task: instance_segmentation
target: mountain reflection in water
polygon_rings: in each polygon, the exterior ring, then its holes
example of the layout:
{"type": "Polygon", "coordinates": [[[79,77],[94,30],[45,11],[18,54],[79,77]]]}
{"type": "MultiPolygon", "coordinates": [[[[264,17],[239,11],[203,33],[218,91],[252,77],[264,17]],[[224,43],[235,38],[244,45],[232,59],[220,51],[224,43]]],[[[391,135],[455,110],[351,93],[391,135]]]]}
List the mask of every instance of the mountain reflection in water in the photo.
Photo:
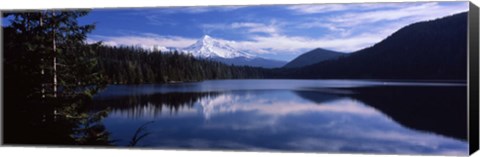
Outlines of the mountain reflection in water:
{"type": "MultiPolygon", "coordinates": [[[[119,95],[96,98],[95,105],[97,109],[109,107],[113,110],[103,122],[120,145],[124,145],[138,126],[149,121],[154,121],[148,130],[151,134],[140,143],[146,147],[210,149],[307,151],[320,152],[362,152],[377,153],[465,155],[468,151],[468,144],[459,133],[453,133],[447,129],[442,131],[438,126],[455,125],[448,122],[427,127],[418,126],[425,122],[432,122],[427,115],[418,117],[420,122],[409,122],[408,115],[420,114],[420,111],[412,112],[419,103],[427,106],[431,105],[427,99],[433,99],[429,94],[450,94],[465,87],[368,87],[356,87],[322,88],[308,88],[255,90],[251,89],[243,90],[221,90],[202,92],[193,91],[119,95]],[[403,105],[413,109],[407,109],[397,106],[404,103],[409,103],[414,105],[403,105]],[[405,112],[402,117],[399,112],[405,112]],[[432,90],[437,92],[427,93],[432,90]]],[[[452,105],[442,105],[440,102],[462,105],[467,104],[461,101],[462,93],[455,95],[450,95],[445,101],[431,100],[437,106],[441,114],[452,105]]],[[[455,118],[457,112],[461,112],[462,108],[450,113],[453,122],[465,122],[455,118]]],[[[431,112],[438,112],[433,108],[431,112]]]]}

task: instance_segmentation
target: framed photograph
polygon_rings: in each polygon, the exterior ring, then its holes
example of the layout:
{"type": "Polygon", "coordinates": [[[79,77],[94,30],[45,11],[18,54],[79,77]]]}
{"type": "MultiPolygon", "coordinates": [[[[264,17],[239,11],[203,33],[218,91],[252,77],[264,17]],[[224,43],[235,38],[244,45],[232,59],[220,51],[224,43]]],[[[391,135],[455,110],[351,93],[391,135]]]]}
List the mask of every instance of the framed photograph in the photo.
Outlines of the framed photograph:
{"type": "Polygon", "coordinates": [[[244,5],[119,8],[7,10],[1,10],[3,124],[3,146],[47,146],[134,149],[142,148],[168,150],[212,150],[273,152],[426,155],[468,155],[478,150],[479,89],[478,7],[467,1],[312,4],[244,5]]]}

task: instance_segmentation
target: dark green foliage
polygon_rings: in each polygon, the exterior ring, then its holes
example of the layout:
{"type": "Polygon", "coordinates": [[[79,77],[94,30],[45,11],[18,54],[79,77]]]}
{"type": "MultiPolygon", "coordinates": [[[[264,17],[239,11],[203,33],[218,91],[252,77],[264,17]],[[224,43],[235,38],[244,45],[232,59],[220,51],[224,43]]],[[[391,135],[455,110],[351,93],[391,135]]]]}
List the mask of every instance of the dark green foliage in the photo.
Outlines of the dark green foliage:
{"type": "Polygon", "coordinates": [[[91,103],[92,95],[105,86],[103,76],[99,70],[92,46],[85,44],[86,34],[93,30],[94,25],[78,25],[76,18],[87,15],[87,11],[67,11],[43,10],[18,13],[9,13],[2,15],[9,18],[11,24],[3,28],[5,34],[4,39],[4,92],[4,106],[6,111],[4,115],[5,143],[12,144],[109,144],[108,134],[100,123],[95,123],[91,120],[98,120],[106,114],[104,112],[96,114],[87,114],[85,106],[91,103]]]}
{"type": "Polygon", "coordinates": [[[78,116],[79,117],[69,117],[72,119],[76,119],[78,123],[76,128],[75,126],[73,135],[75,140],[75,143],[81,145],[110,145],[114,142],[110,138],[110,133],[106,131],[106,130],[105,126],[99,122],[108,115],[109,108],[92,114],[91,115],[84,113],[83,114],[78,116]]]}
{"type": "Polygon", "coordinates": [[[152,52],[136,47],[121,47],[99,46],[96,49],[98,54],[99,62],[99,68],[107,74],[108,78],[108,82],[112,84],[128,84],[151,83],[168,83],[187,82],[216,79],[233,79],[256,78],[263,78],[266,74],[267,70],[262,68],[229,66],[219,62],[209,60],[197,59],[192,56],[177,52],[164,52],[156,51],[152,52]]]}

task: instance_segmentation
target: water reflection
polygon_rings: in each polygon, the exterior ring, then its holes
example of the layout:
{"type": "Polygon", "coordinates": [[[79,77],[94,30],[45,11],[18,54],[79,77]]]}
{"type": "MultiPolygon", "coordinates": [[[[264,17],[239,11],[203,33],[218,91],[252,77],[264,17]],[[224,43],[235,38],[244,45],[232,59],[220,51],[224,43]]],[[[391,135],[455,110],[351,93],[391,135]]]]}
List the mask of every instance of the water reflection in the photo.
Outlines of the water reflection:
{"type": "MultiPolygon", "coordinates": [[[[150,136],[139,142],[144,146],[166,148],[224,149],[241,150],[277,150],[327,152],[359,152],[378,153],[466,155],[469,145],[464,141],[430,132],[416,130],[399,123],[381,110],[372,107],[360,98],[369,99],[371,95],[358,93],[370,93],[359,89],[349,89],[350,92],[325,92],[325,89],[319,90],[277,90],[249,90],[194,92],[183,92],[148,94],[141,93],[137,95],[99,97],[95,102],[98,108],[109,106],[113,109],[104,122],[114,138],[119,140],[119,145],[124,145],[136,127],[151,120],[156,122],[149,127],[150,136]]],[[[382,104],[386,102],[373,101],[382,104]]]]}
{"type": "Polygon", "coordinates": [[[110,117],[129,118],[154,119],[163,115],[175,115],[177,116],[187,114],[195,111],[193,108],[196,102],[205,99],[218,95],[218,93],[208,92],[204,93],[167,93],[163,94],[141,95],[129,95],[113,97],[106,97],[108,98],[101,97],[96,99],[93,106],[96,107],[91,110],[101,110],[108,107],[113,108],[112,113],[110,117]]]}

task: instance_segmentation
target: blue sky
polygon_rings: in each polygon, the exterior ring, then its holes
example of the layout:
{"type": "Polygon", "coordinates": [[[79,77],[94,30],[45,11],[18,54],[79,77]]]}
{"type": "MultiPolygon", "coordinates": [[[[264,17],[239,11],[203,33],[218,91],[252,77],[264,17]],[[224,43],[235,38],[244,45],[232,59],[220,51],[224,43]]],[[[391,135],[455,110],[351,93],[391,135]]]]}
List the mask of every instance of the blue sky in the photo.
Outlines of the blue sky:
{"type": "Polygon", "coordinates": [[[305,52],[318,47],[343,52],[352,52],[375,44],[402,27],[415,22],[439,18],[461,12],[468,11],[468,2],[418,2],[414,3],[373,3],[339,4],[293,5],[234,6],[196,7],[173,7],[137,8],[93,9],[87,16],[80,19],[81,24],[96,23],[96,28],[87,38],[91,41],[102,41],[106,44],[113,45],[124,45],[161,46],[182,48],[189,46],[204,35],[209,35],[214,38],[229,41],[233,47],[250,52],[262,57],[288,61],[305,52]]]}

